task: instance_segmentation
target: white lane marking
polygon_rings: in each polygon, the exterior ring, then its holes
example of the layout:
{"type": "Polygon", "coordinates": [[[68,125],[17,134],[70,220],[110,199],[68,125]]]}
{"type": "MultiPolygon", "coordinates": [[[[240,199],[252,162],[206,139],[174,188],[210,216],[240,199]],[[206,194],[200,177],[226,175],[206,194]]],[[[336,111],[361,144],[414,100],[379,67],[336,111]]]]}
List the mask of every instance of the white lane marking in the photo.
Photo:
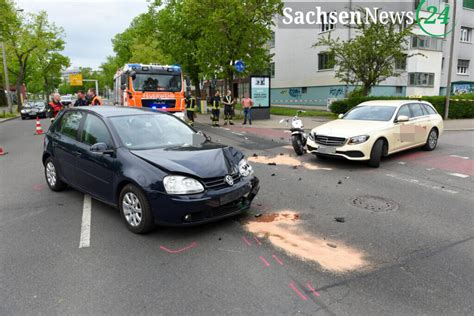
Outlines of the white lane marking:
{"type": "Polygon", "coordinates": [[[425,170],[430,171],[435,170],[435,168],[428,168],[425,170]]]}
{"type": "Polygon", "coordinates": [[[444,192],[453,194],[457,194],[458,192],[453,190],[447,189],[440,186],[432,185],[422,182],[416,179],[413,179],[395,175],[393,174],[386,174],[386,176],[403,181],[407,182],[433,190],[440,190],[444,192]]]}
{"type": "Polygon", "coordinates": [[[406,165],[406,162],[404,162],[400,161],[400,162],[397,163],[401,165],[406,165]]]}
{"type": "Polygon", "coordinates": [[[245,136],[243,134],[235,132],[232,132],[232,134],[240,136],[245,136]]]}
{"type": "Polygon", "coordinates": [[[467,178],[470,176],[468,175],[457,173],[446,173],[449,175],[462,178],[467,178]]]}
{"type": "Polygon", "coordinates": [[[90,238],[91,216],[91,199],[90,195],[84,194],[83,211],[82,218],[81,231],[79,248],[85,248],[90,246],[90,238]]]}
{"type": "Polygon", "coordinates": [[[450,155],[450,157],[458,158],[466,160],[467,160],[471,159],[468,157],[456,155],[450,155]]]}

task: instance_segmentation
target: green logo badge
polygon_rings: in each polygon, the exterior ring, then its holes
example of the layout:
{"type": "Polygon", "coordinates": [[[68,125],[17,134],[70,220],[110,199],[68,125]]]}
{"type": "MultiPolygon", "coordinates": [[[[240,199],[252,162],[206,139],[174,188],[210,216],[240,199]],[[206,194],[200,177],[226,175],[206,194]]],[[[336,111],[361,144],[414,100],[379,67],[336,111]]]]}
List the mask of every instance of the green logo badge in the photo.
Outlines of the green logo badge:
{"type": "Polygon", "coordinates": [[[431,5],[424,9],[424,6],[427,0],[421,0],[421,1],[416,11],[416,21],[420,27],[423,32],[433,37],[443,37],[448,34],[454,30],[455,23],[450,23],[453,25],[449,30],[448,28],[450,17],[449,18],[450,5],[446,2],[444,9],[441,10],[441,8],[434,5],[431,5]],[[443,32],[439,32],[437,33],[431,30],[430,26],[434,25],[443,25],[443,32]],[[423,17],[420,15],[421,11],[427,11],[427,17],[423,17]]]}

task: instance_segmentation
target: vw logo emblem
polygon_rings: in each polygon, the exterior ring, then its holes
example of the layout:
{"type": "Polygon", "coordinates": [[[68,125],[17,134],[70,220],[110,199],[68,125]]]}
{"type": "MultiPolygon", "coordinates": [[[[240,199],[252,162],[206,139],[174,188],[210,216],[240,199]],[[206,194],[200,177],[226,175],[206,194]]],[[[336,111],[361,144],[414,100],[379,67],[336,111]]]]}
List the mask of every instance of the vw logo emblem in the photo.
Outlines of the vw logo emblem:
{"type": "Polygon", "coordinates": [[[234,185],[234,181],[232,177],[233,176],[227,175],[224,179],[226,183],[230,186],[233,186],[234,185]]]}

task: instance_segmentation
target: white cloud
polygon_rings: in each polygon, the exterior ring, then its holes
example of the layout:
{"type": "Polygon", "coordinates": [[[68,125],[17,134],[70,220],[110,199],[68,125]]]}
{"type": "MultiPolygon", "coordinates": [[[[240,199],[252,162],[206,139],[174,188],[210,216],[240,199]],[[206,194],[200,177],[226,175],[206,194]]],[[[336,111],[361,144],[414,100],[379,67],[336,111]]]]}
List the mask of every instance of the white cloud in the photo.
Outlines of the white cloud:
{"type": "Polygon", "coordinates": [[[66,46],[64,52],[71,60],[73,66],[90,67],[97,68],[105,59],[107,55],[112,55],[113,51],[111,41],[114,35],[121,32],[127,28],[134,17],[141,13],[146,12],[148,4],[146,0],[30,0],[17,0],[18,7],[25,10],[25,12],[37,12],[43,10],[47,12],[50,21],[64,28],[66,36],[66,46]]]}

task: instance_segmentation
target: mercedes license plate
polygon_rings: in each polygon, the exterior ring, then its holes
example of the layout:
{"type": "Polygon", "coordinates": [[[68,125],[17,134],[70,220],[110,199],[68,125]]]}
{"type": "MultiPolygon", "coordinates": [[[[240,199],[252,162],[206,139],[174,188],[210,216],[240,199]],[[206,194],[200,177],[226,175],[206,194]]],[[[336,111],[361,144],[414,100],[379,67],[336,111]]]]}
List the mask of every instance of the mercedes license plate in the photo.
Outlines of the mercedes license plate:
{"type": "Polygon", "coordinates": [[[322,146],[320,145],[317,150],[317,152],[325,154],[336,154],[336,148],[334,147],[322,146]]]}

